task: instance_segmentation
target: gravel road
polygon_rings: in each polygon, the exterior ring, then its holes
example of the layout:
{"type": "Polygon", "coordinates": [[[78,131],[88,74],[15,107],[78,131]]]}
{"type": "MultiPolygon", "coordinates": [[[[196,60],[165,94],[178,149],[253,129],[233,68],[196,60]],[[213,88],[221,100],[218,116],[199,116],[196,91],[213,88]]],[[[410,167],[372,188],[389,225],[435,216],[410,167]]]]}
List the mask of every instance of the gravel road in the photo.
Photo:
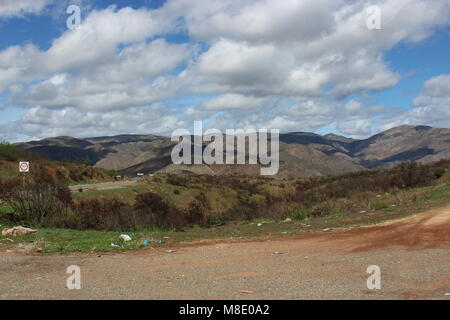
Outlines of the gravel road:
{"type": "Polygon", "coordinates": [[[137,250],[123,253],[98,254],[44,255],[28,255],[8,253],[0,246],[0,299],[392,299],[450,299],[450,206],[374,226],[342,231],[319,232],[300,237],[239,242],[215,242],[181,245],[169,248],[137,250]],[[66,268],[72,264],[81,268],[81,290],[67,290],[66,285],[66,268]],[[378,265],[381,269],[381,290],[369,290],[365,284],[369,276],[366,272],[368,265],[378,265]],[[173,249],[177,251],[169,253],[165,249],[173,249]],[[253,293],[244,294],[240,291],[249,291],[253,293]]]}

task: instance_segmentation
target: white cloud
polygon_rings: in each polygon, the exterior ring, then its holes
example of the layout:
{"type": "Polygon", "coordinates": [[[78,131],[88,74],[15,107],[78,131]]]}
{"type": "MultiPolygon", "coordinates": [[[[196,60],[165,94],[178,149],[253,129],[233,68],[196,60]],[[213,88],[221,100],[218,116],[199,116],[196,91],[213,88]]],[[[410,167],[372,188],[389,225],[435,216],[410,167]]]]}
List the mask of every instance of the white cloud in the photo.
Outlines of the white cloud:
{"type": "Polygon", "coordinates": [[[449,127],[450,119],[450,75],[441,75],[439,76],[433,77],[425,82],[421,95],[415,99],[413,105],[415,107],[410,110],[406,110],[400,114],[400,115],[389,120],[383,127],[385,129],[404,124],[420,125],[420,124],[438,127],[449,127]]]}
{"type": "MultiPolygon", "coordinates": [[[[417,43],[431,35],[436,27],[450,25],[450,0],[435,0],[431,6],[427,0],[351,0],[285,0],[281,1],[261,0],[170,0],[159,9],[110,8],[85,12],[80,30],[67,30],[54,40],[48,50],[41,50],[35,45],[14,46],[0,51],[0,92],[6,105],[27,108],[28,112],[19,124],[28,135],[34,137],[79,132],[95,135],[152,130],[163,133],[162,122],[172,128],[181,116],[187,121],[198,118],[209,121],[210,125],[252,127],[273,125],[283,131],[316,130],[331,125],[350,135],[366,135],[383,124],[419,121],[442,124],[448,117],[448,76],[435,77],[426,83],[422,93],[414,102],[415,108],[400,118],[396,109],[361,103],[368,94],[395,86],[401,77],[384,59],[384,52],[403,42],[417,43]],[[380,5],[382,16],[382,30],[369,30],[366,26],[367,15],[365,8],[369,5],[380,5]],[[187,110],[162,102],[166,99],[205,95],[187,110]],[[191,39],[186,43],[171,43],[164,36],[179,32],[188,34],[191,39]],[[153,110],[152,121],[142,111],[153,110]],[[351,95],[357,97],[349,102],[342,102],[351,95]],[[440,114],[441,118],[430,112],[432,108],[440,114]],[[148,105],[158,105],[158,109],[148,109],[148,105]]],[[[0,9],[0,16],[8,10],[17,14],[40,13],[48,1],[7,1],[0,9]]]]}
{"type": "Polygon", "coordinates": [[[45,6],[52,2],[52,0],[2,0],[0,3],[0,19],[4,18],[15,17],[19,17],[28,14],[38,14],[43,10],[45,6]]]}
{"type": "Polygon", "coordinates": [[[70,107],[55,111],[41,107],[34,107],[28,110],[21,121],[20,126],[23,133],[30,137],[70,136],[85,137],[91,137],[100,135],[121,134],[126,134],[130,133],[130,126],[133,125],[133,132],[139,134],[153,134],[168,135],[177,128],[186,126],[186,124],[173,115],[169,114],[164,106],[156,104],[153,105],[140,107],[134,107],[119,111],[101,112],[95,111],[91,112],[87,112],[74,108],[70,107]]]}

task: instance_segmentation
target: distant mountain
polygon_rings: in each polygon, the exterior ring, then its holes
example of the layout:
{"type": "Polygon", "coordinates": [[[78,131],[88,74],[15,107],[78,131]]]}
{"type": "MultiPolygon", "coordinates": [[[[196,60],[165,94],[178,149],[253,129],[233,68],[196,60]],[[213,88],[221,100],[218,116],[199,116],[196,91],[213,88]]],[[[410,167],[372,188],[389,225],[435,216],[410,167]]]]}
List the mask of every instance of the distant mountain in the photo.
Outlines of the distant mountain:
{"type": "MultiPolygon", "coordinates": [[[[280,135],[280,164],[279,177],[311,177],[336,174],[367,169],[389,167],[401,162],[408,161],[430,162],[450,157],[450,129],[441,129],[424,126],[401,126],[378,134],[362,141],[331,134],[323,136],[317,134],[304,132],[297,132],[280,135]]],[[[30,142],[16,144],[19,148],[45,155],[51,159],[62,161],[90,160],[96,167],[108,169],[115,169],[130,175],[135,175],[139,172],[146,173],[153,173],[158,171],[173,172],[188,172],[208,174],[259,174],[259,165],[190,165],[176,166],[172,164],[170,155],[174,144],[169,138],[152,135],[121,135],[117,136],[80,139],[69,137],[59,137],[30,142]]]]}

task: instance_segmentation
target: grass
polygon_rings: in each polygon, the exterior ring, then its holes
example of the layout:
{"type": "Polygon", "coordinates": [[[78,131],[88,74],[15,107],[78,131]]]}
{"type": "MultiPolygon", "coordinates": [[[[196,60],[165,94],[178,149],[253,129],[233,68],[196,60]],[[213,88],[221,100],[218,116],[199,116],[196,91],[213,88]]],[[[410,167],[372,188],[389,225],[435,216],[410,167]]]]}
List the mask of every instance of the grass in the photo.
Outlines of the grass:
{"type": "Polygon", "coordinates": [[[376,210],[381,210],[386,209],[390,207],[390,203],[389,205],[388,201],[380,199],[377,199],[372,202],[372,208],[376,210]]]}
{"type": "MultiPolygon", "coordinates": [[[[343,211],[337,211],[327,217],[312,217],[310,211],[303,210],[292,216],[293,221],[289,223],[267,219],[260,219],[244,222],[236,222],[213,228],[200,228],[196,226],[188,228],[181,232],[154,230],[144,230],[127,233],[133,240],[126,243],[120,239],[121,232],[110,232],[86,230],[82,231],[63,229],[56,229],[38,228],[38,233],[33,235],[13,237],[0,236],[0,245],[12,246],[28,243],[32,241],[46,253],[95,252],[119,251],[149,247],[157,247],[187,242],[210,240],[217,239],[238,240],[268,237],[281,237],[305,234],[309,232],[327,229],[338,229],[375,224],[386,220],[400,218],[435,207],[439,207],[450,204],[450,183],[444,183],[429,187],[412,189],[396,195],[384,195],[374,201],[381,204],[370,211],[362,213],[350,213],[343,211]],[[144,246],[144,240],[149,241],[149,246],[144,246]],[[118,245],[120,247],[112,247],[111,243],[118,245]],[[394,206],[389,203],[400,203],[394,206]]],[[[7,222],[0,221],[0,228],[11,227],[7,222]]]]}
{"type": "Polygon", "coordinates": [[[82,192],[74,192],[72,195],[74,199],[92,199],[100,197],[109,198],[117,198],[129,204],[133,204],[135,198],[138,193],[143,193],[150,190],[144,185],[135,186],[119,187],[114,189],[96,190],[85,190],[82,192]]]}

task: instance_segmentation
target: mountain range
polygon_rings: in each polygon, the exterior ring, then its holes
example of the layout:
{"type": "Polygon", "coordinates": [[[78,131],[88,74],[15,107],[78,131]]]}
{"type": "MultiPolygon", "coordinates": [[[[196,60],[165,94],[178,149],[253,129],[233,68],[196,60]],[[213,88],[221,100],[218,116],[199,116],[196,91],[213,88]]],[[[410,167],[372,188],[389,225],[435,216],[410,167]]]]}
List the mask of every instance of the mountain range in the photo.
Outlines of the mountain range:
{"type": "MultiPolygon", "coordinates": [[[[278,174],[279,178],[300,177],[312,177],[338,174],[347,172],[390,167],[405,161],[431,162],[450,157],[450,129],[434,128],[427,126],[400,126],[377,134],[367,139],[358,140],[332,134],[325,135],[303,132],[280,134],[280,169],[278,174]]],[[[118,135],[114,136],[89,138],[82,139],[64,136],[14,144],[19,148],[42,154],[53,160],[60,161],[75,161],[85,159],[95,166],[107,169],[114,169],[131,176],[141,173],[170,172],[181,173],[186,172],[208,174],[259,174],[260,165],[189,165],[175,166],[171,160],[171,151],[175,143],[167,137],[152,135],[118,135]]]]}

